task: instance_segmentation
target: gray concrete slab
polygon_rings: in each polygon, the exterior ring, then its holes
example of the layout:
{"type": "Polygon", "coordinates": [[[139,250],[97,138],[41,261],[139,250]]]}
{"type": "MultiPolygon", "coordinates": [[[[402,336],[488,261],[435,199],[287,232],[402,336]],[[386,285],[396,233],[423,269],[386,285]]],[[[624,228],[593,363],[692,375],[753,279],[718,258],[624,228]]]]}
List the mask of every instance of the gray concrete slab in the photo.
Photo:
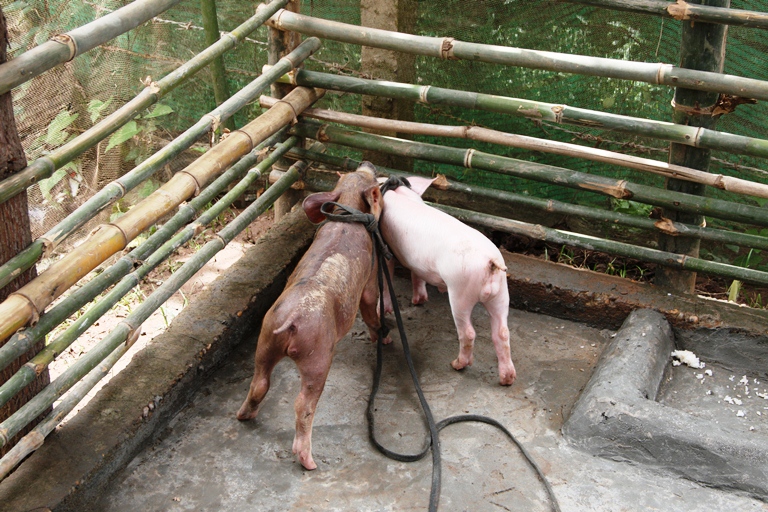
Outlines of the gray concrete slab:
{"type": "MultiPolygon", "coordinates": [[[[147,448],[120,473],[91,510],[117,511],[140,510],[423,510],[427,507],[431,473],[430,460],[407,464],[392,461],[375,452],[368,440],[364,416],[376,354],[359,319],[350,334],[341,342],[316,416],[313,447],[318,470],[305,472],[291,454],[294,418],[292,404],[298,390],[298,374],[290,361],[284,360],[275,371],[274,381],[260,414],[254,422],[240,423],[233,417],[247,390],[252,370],[253,339],[238,347],[220,371],[207,380],[189,406],[177,415],[155,444],[147,448]]],[[[512,310],[510,316],[513,357],[520,377],[512,388],[498,386],[495,357],[488,334],[488,317],[479,306],[474,315],[478,335],[474,367],[458,373],[448,365],[456,355],[457,344],[446,296],[433,292],[429,303],[422,307],[408,306],[409,283],[403,279],[396,280],[417,371],[436,418],[465,413],[486,414],[505,424],[531,452],[552,484],[563,510],[615,511],[620,510],[768,510],[764,502],[698,485],[673,474],[594,457],[571,447],[558,432],[613,333],[546,316],[512,310]]],[[[444,460],[441,510],[551,510],[544,489],[513,445],[491,427],[474,423],[450,426],[440,434],[444,460]]],[[[377,424],[384,444],[402,451],[417,451],[424,437],[423,423],[397,340],[385,350],[385,376],[377,406],[377,424]]]]}

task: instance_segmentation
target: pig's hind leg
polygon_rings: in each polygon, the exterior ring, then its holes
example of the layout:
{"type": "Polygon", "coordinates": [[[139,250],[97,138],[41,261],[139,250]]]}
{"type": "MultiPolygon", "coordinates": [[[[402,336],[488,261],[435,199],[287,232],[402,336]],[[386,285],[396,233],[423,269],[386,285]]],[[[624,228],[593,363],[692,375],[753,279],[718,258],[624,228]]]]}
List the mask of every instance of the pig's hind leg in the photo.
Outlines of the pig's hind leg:
{"type": "Polygon", "coordinates": [[[485,302],[483,304],[490,316],[491,326],[491,335],[497,356],[498,361],[499,379],[501,385],[512,385],[516,377],[516,371],[513,363],[511,359],[509,336],[509,332],[507,320],[509,312],[509,299],[508,290],[505,282],[498,293],[485,302]]]}
{"type": "Polygon", "coordinates": [[[294,359],[297,365],[301,378],[301,389],[294,403],[296,418],[295,436],[292,449],[293,453],[297,455],[299,461],[306,470],[314,470],[317,466],[312,457],[312,445],[311,440],[313,422],[317,404],[324,388],[332,360],[333,354],[333,343],[327,344],[320,342],[317,350],[312,351],[311,357],[302,357],[294,359]]]}
{"type": "Polygon", "coordinates": [[[252,419],[258,414],[258,408],[268,391],[270,386],[270,380],[271,374],[276,364],[285,354],[274,350],[272,341],[260,335],[255,356],[255,363],[254,374],[247,397],[241,406],[237,414],[237,419],[242,421],[252,419]]]}
{"type": "Polygon", "coordinates": [[[473,347],[476,334],[471,321],[471,314],[474,307],[475,303],[470,301],[461,293],[449,289],[449,300],[453,317],[459,340],[459,352],[458,356],[451,364],[455,370],[461,370],[467,366],[471,366],[473,362],[473,347]]]}

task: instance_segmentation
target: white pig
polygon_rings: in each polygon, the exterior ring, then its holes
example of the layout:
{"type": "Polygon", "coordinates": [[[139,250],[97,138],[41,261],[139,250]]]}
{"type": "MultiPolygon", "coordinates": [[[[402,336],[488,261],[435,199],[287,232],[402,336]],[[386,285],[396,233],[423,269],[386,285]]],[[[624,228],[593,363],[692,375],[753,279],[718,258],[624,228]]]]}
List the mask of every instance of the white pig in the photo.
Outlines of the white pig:
{"type": "MultiPolygon", "coordinates": [[[[408,177],[411,188],[403,186],[385,192],[380,227],[383,238],[399,262],[411,271],[413,291],[413,304],[422,304],[428,300],[426,283],[436,286],[442,293],[447,290],[460,345],[459,355],[452,363],[453,369],[460,370],[473,363],[473,348],[475,333],[471,320],[472,309],[480,301],[491,317],[491,334],[498,360],[500,385],[511,385],[516,377],[516,370],[511,360],[507,319],[509,306],[509,296],[506,278],[506,265],[498,248],[484,235],[447,214],[425,204],[421,196],[434,180],[420,177],[408,177]]],[[[391,301],[387,300],[384,307],[391,313],[391,301]]]]}

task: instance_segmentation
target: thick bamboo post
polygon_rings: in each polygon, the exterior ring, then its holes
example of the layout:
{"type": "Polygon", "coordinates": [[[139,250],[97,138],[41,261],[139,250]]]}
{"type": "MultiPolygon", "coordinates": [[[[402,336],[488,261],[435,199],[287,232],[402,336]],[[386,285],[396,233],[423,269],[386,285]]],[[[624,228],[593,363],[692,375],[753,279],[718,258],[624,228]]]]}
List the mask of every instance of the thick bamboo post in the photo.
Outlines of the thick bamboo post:
{"type": "Polygon", "coordinates": [[[461,59],[592,76],[608,77],[676,87],[682,87],[764,100],[768,99],[768,82],[731,75],[685,69],[667,64],[634,62],[611,59],[463,42],[450,37],[431,37],[410,35],[320,19],[280,10],[267,23],[284,30],[293,30],[305,35],[310,35],[342,42],[446,59],[461,59]]]}
{"type": "MultiPolygon", "coordinates": [[[[206,46],[214,45],[220,38],[216,5],[216,0],[201,0],[201,12],[205,37],[206,46]]],[[[223,59],[219,56],[214,59],[210,65],[210,69],[212,77],[213,83],[214,98],[217,105],[219,105],[228,99],[229,95],[223,59]]],[[[222,125],[230,131],[235,129],[234,118],[230,117],[222,125]]]]}
{"type": "MultiPolygon", "coordinates": [[[[682,236],[695,237],[723,244],[731,244],[764,250],[768,248],[768,238],[757,235],[684,224],[663,219],[656,220],[635,215],[560,202],[555,200],[537,198],[532,196],[475,186],[470,186],[454,181],[441,179],[439,188],[448,192],[456,192],[477,197],[477,204],[482,204],[486,211],[491,211],[494,205],[507,203],[517,208],[534,209],[545,212],[577,217],[612,225],[619,225],[646,230],[652,232],[664,232],[674,236],[682,236]]],[[[288,154],[289,157],[318,162],[348,171],[354,171],[361,163],[351,158],[343,158],[294,147],[288,154]]],[[[301,180],[310,190],[321,191],[331,190],[335,184],[335,180],[330,180],[326,173],[309,171],[301,180]]],[[[407,177],[414,174],[377,166],[377,172],[387,176],[407,177]]]]}
{"type": "MultiPolygon", "coordinates": [[[[722,72],[724,68],[727,26],[718,24],[689,22],[683,24],[680,67],[709,71],[722,72]]],[[[719,94],[681,88],[675,90],[674,101],[674,123],[695,128],[713,129],[719,117],[714,115],[714,109],[719,99],[719,94]]],[[[669,163],[707,171],[710,163],[710,150],[672,143],[670,147],[669,163]]],[[[656,275],[654,283],[671,291],[693,293],[697,274],[664,267],[656,275]]],[[[662,234],[659,238],[659,246],[661,250],[698,258],[700,241],[696,239],[670,237],[662,234]]],[[[704,216],[695,213],[680,211],[672,207],[665,207],[664,216],[672,220],[695,225],[704,224],[704,216]]],[[[665,187],[669,190],[678,191],[689,194],[702,195],[706,192],[703,185],[674,179],[667,179],[665,187]]],[[[731,0],[694,0],[694,3],[706,4],[718,7],[729,7],[731,0]]]]}
{"type": "Polygon", "coordinates": [[[296,62],[301,62],[320,47],[320,41],[314,37],[305,41],[290,54],[283,59],[271,70],[263,74],[233,96],[220,106],[204,116],[194,125],[170,143],[129,172],[106,186],[80,206],[71,214],[11,260],[0,267],[0,287],[6,283],[21,269],[26,269],[39,259],[45,250],[52,250],[71,233],[93,217],[106,206],[140,184],[174,157],[193,144],[199,136],[213,128],[222,120],[227,118],[258,96],[271,83],[282,74],[281,69],[287,71],[293,68],[296,62]]]}
{"type": "Polygon", "coordinates": [[[535,101],[434,87],[372,80],[315,72],[302,69],[283,79],[299,85],[354,93],[407,99],[428,104],[442,104],[524,117],[539,122],[546,122],[612,130],[698,147],[726,151],[733,153],[768,158],[768,140],[754,138],[671,123],[605,113],[598,111],[535,101]]]}
{"type": "Polygon", "coordinates": [[[136,0],[130,4],[94,21],[67,33],[58,35],[46,42],[22,54],[11,61],[0,65],[0,95],[56,66],[72,59],[146,22],[177,4],[181,0],[136,0]]]}
{"type": "Polygon", "coordinates": [[[144,109],[154,104],[218,57],[241,42],[251,33],[262,25],[273,13],[286,4],[288,0],[273,0],[268,4],[260,4],[256,10],[256,14],[212,45],[157,82],[152,82],[134,98],[80,135],[48,154],[34,161],[13,177],[0,182],[0,204],[40,180],[50,176],[53,172],[94,146],[132,119],[144,109]]]}
{"type": "Polygon", "coordinates": [[[667,0],[565,0],[569,2],[631,12],[657,15],[683,21],[692,21],[768,29],[768,13],[706,5],[699,5],[692,1],[688,2],[681,0],[674,2],[667,0]]]}
{"type": "Polygon", "coordinates": [[[241,129],[236,131],[194,162],[147,198],[113,223],[103,225],[89,239],[13,295],[27,301],[34,313],[20,317],[12,316],[23,312],[12,309],[4,303],[0,304],[0,340],[4,340],[14,332],[19,321],[28,322],[38,315],[58,296],[108,257],[125,247],[127,243],[183,201],[197,192],[231,163],[251,150],[256,145],[293,120],[296,114],[314,102],[323,93],[313,89],[297,88],[280,103],[241,129]]]}
{"type": "MultiPolygon", "coordinates": [[[[719,175],[673,164],[579,145],[502,132],[475,126],[458,126],[438,125],[378,118],[314,108],[308,108],[302,114],[302,118],[310,118],[376,130],[391,130],[403,133],[443,137],[461,138],[519,148],[587,159],[653,173],[667,177],[699,183],[736,193],[768,198],[768,185],[729,176],[719,175]]],[[[260,96],[260,104],[264,107],[269,107],[277,101],[267,96],[260,96]]]]}
{"type": "Polygon", "coordinates": [[[764,226],[768,225],[768,209],[691,195],[579,172],[568,169],[505,157],[469,149],[462,149],[417,142],[342,129],[337,127],[306,121],[302,121],[291,128],[291,132],[323,142],[330,142],[360,149],[372,149],[472,169],[479,169],[557,185],[617,198],[630,199],[636,201],[698,214],[704,214],[727,220],[764,226]]]}

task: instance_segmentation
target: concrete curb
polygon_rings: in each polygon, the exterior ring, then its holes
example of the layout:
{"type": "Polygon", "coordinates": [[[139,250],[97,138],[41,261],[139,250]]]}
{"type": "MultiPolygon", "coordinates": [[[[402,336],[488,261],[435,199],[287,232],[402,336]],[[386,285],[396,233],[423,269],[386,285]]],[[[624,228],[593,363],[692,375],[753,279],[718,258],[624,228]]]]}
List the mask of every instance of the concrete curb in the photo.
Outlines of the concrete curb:
{"type": "Polygon", "coordinates": [[[743,490],[764,501],[768,496],[768,449],[760,444],[734,435],[709,422],[698,420],[687,414],[655,401],[674,343],[671,327],[662,314],[651,310],[636,310],[629,316],[602,355],[594,374],[575,405],[562,430],[566,438],[574,445],[594,455],[615,460],[625,460],[673,470],[692,480],[718,488],[743,490]]]}
{"type": "Polygon", "coordinates": [[[264,314],[281,292],[290,273],[312,240],[316,229],[300,208],[274,225],[237,263],[194,298],[165,332],[158,336],[100,391],[92,401],[65,426],[47,438],[45,444],[0,484],[0,511],[54,510],[71,511],[82,510],[99,495],[115,472],[125,467],[146,444],[152,442],[204,382],[215,366],[229,354],[233,346],[253,333],[264,314]]]}

